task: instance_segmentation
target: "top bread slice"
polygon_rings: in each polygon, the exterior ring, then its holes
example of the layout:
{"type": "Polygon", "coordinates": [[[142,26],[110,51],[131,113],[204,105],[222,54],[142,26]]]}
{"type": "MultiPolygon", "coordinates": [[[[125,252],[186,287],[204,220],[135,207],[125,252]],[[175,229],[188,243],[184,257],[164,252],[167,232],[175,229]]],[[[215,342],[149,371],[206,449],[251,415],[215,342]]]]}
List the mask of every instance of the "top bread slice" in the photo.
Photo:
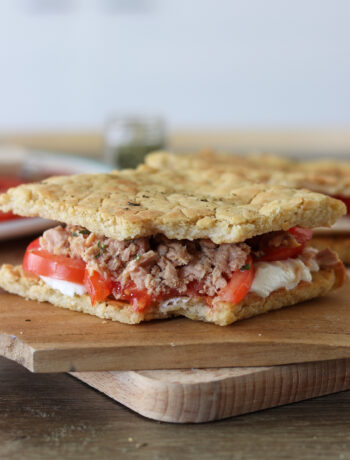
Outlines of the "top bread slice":
{"type": "Polygon", "coordinates": [[[334,196],[350,197],[350,163],[326,160],[318,161],[296,161],[283,157],[267,154],[251,154],[245,156],[217,153],[208,150],[193,154],[174,154],[167,152],[156,152],[147,156],[146,164],[157,169],[183,170],[189,168],[200,170],[214,169],[218,172],[231,172],[239,175],[245,180],[266,183],[270,185],[283,185],[296,188],[304,188],[334,196]]]}
{"type": "Polygon", "coordinates": [[[241,242],[256,235],[278,230],[286,230],[296,225],[308,228],[332,225],[336,219],[345,213],[345,207],[342,202],[323,195],[305,190],[298,190],[277,186],[272,186],[244,181],[237,175],[231,173],[226,176],[225,189],[217,193],[220,188],[222,174],[212,171],[204,171],[200,174],[196,171],[158,171],[148,166],[142,166],[135,170],[128,170],[106,174],[90,174],[54,177],[38,183],[26,184],[9,190],[0,196],[0,211],[11,211],[24,216],[39,216],[75,225],[80,225],[95,233],[122,240],[161,233],[172,239],[187,239],[208,238],[217,244],[241,242]]]}

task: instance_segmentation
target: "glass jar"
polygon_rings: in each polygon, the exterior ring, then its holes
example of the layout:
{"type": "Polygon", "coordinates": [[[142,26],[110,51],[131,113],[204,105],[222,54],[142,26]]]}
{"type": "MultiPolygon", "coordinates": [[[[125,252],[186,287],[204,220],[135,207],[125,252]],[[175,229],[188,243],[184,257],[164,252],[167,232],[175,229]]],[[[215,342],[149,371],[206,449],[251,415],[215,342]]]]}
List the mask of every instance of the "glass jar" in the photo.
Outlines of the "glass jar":
{"type": "Polygon", "coordinates": [[[164,149],[166,144],[165,125],[164,120],[160,117],[114,117],[107,122],[105,132],[105,159],[108,164],[119,169],[130,168],[134,168],[144,161],[145,156],[152,151],[164,149]]]}

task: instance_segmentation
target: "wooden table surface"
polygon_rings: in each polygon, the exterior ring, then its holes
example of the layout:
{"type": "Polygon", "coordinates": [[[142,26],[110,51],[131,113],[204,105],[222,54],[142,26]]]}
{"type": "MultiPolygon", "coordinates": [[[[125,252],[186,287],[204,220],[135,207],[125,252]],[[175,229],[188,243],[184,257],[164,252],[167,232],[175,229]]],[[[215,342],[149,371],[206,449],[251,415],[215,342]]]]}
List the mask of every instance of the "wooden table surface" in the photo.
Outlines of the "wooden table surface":
{"type": "Polygon", "coordinates": [[[0,357],[0,456],[2,460],[13,459],[71,459],[146,459],[246,459],[346,459],[350,459],[350,391],[218,422],[197,425],[177,425],[154,422],[137,415],[129,410],[66,374],[32,374],[21,366],[0,357]]]}

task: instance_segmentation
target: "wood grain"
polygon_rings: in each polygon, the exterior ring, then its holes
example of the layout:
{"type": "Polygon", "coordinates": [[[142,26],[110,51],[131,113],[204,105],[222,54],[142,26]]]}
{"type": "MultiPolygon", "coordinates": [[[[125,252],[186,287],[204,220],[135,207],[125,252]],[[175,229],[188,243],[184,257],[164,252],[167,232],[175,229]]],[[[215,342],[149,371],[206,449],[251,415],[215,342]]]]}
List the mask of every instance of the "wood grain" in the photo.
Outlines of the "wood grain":
{"type": "Polygon", "coordinates": [[[72,375],[112,398],[146,417],[157,420],[176,423],[198,423],[218,420],[323,395],[350,389],[350,359],[269,367],[247,368],[199,369],[156,371],[84,372],[72,373],[72,375]]]}
{"type": "MultiPolygon", "coordinates": [[[[0,354],[18,362],[35,372],[91,371],[196,368],[246,366],[263,366],[346,358],[350,358],[350,283],[326,297],[240,322],[228,327],[223,327],[188,320],[184,318],[146,323],[134,326],[105,321],[92,316],[68,311],[47,304],[30,301],[4,292],[0,293],[0,354]]],[[[1,245],[0,263],[5,260],[16,259],[23,251],[26,241],[19,241],[1,245]]]]}
{"type": "Polygon", "coordinates": [[[313,399],[211,423],[199,424],[183,424],[157,423],[141,416],[72,377],[66,374],[34,374],[13,362],[0,357],[0,460],[27,460],[54,459],[85,460],[144,459],[191,460],[195,459],[208,460],[261,460],[302,459],[313,460],[348,459],[350,450],[350,391],[313,399]]]}

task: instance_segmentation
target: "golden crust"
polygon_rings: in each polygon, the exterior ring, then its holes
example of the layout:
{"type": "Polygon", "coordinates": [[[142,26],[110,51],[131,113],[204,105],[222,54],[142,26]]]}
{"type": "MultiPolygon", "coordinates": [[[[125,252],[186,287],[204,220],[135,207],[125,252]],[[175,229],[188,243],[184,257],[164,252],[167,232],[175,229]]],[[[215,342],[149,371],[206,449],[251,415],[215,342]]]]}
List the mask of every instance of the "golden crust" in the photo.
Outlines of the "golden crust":
{"type": "Polygon", "coordinates": [[[276,230],[286,230],[295,225],[304,227],[329,226],[334,223],[337,218],[345,213],[344,203],[319,194],[304,190],[298,190],[249,182],[244,183],[241,177],[232,173],[222,174],[215,171],[157,171],[147,166],[142,166],[135,170],[127,170],[110,174],[92,174],[54,177],[39,183],[21,185],[0,196],[0,209],[4,211],[12,210],[17,214],[25,216],[39,216],[85,227],[92,232],[121,240],[161,233],[172,239],[186,239],[209,238],[217,244],[243,241],[253,236],[276,230]]]}
{"type": "Polygon", "coordinates": [[[321,250],[328,248],[336,252],[344,264],[350,264],[350,236],[338,234],[333,236],[329,235],[318,235],[313,237],[309,242],[309,246],[321,250]]]}
{"type": "Polygon", "coordinates": [[[247,168],[254,168],[259,167],[259,169],[289,171],[294,167],[295,162],[289,158],[265,153],[244,155],[227,154],[220,152],[215,152],[209,149],[205,149],[195,153],[189,154],[175,154],[165,151],[156,151],[147,155],[145,161],[146,164],[156,169],[163,169],[182,170],[186,168],[199,169],[215,168],[226,169],[228,165],[235,165],[234,171],[247,168]]]}
{"type": "Polygon", "coordinates": [[[218,154],[208,151],[192,154],[184,154],[176,155],[166,152],[156,152],[147,156],[146,162],[149,166],[160,169],[183,170],[187,168],[200,169],[215,169],[222,172],[230,171],[240,175],[242,179],[256,181],[273,185],[278,184],[298,188],[305,188],[328,195],[350,197],[350,163],[331,161],[313,161],[303,162],[272,155],[262,154],[239,156],[240,155],[218,154]]]}
{"type": "Polygon", "coordinates": [[[0,270],[0,286],[9,292],[33,300],[42,302],[47,301],[54,305],[74,311],[90,314],[102,318],[129,324],[135,324],[154,319],[162,319],[177,316],[185,316],[193,320],[199,320],[213,323],[224,326],[239,320],[255,316],[266,312],[295,304],[322,295],[343,284],[343,270],[336,267],[321,270],[313,273],[313,279],[312,283],[301,282],[297,287],[291,290],[280,289],[272,293],[266,298],[262,298],[253,293],[247,295],[243,301],[236,305],[222,302],[211,308],[203,302],[192,301],[175,303],[169,307],[161,309],[156,305],[145,313],[137,312],[127,303],[118,301],[105,301],[92,306],[88,295],[69,297],[45,284],[42,280],[25,277],[20,266],[3,265],[0,270]]]}

